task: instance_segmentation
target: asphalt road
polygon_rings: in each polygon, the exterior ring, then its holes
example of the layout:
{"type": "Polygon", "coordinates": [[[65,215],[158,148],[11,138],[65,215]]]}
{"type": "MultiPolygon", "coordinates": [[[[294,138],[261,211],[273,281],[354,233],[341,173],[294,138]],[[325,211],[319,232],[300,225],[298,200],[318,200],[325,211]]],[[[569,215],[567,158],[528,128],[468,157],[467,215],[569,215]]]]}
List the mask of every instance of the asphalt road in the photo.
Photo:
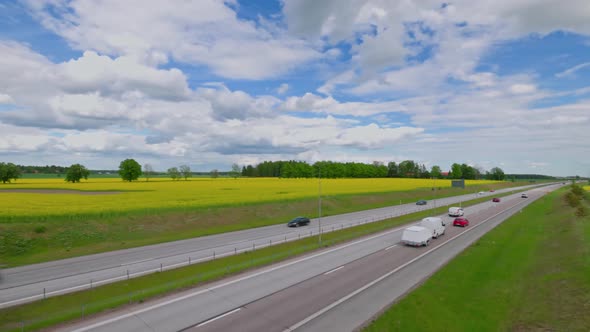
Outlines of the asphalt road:
{"type": "Polygon", "coordinates": [[[299,330],[322,331],[327,330],[342,331],[351,330],[365,321],[405,291],[432,273],[474,240],[539,196],[547,189],[540,188],[529,191],[530,198],[522,199],[519,194],[509,196],[500,203],[485,202],[465,209],[466,215],[471,220],[471,226],[464,228],[448,227],[445,235],[431,242],[431,246],[424,248],[405,247],[399,243],[404,226],[335,247],[276,264],[270,267],[243,274],[153,302],[141,304],[123,312],[116,312],[70,326],[65,330],[88,331],[178,331],[182,330],[201,331],[270,331],[299,330]],[[383,283],[405,274],[402,282],[388,291],[378,292],[374,298],[363,296],[383,283]],[[351,313],[345,310],[349,303],[353,303],[351,313]],[[338,320],[326,319],[327,315],[336,315],[338,320]],[[406,273],[411,269],[416,269],[411,274],[406,273]]]}

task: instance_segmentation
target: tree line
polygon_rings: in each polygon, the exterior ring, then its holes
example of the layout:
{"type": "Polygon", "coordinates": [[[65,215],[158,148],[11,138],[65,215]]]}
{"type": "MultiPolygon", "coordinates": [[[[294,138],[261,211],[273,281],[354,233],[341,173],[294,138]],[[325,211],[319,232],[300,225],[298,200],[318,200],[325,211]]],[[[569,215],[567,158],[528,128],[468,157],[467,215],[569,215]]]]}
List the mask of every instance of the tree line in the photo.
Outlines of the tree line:
{"type": "Polygon", "coordinates": [[[424,165],[411,160],[406,160],[398,163],[392,162],[385,164],[381,162],[374,162],[370,164],[351,162],[344,162],[321,161],[310,165],[306,162],[290,160],[291,161],[265,161],[256,165],[247,165],[242,167],[241,175],[248,177],[270,177],[293,178],[309,178],[321,176],[327,178],[384,178],[388,177],[401,178],[477,179],[500,180],[505,180],[506,176],[501,168],[495,167],[488,171],[462,163],[453,163],[449,171],[443,172],[440,166],[434,165],[429,169],[424,165]]]}

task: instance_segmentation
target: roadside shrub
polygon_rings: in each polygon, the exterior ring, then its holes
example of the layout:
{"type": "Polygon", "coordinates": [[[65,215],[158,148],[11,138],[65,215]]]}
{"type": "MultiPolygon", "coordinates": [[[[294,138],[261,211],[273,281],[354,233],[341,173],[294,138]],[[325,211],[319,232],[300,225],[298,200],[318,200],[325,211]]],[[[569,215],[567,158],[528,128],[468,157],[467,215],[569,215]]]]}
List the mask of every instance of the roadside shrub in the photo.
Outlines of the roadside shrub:
{"type": "Polygon", "coordinates": [[[38,234],[45,233],[47,229],[46,226],[42,225],[40,226],[35,227],[34,232],[38,234]]]}
{"type": "Polygon", "coordinates": [[[587,212],[584,206],[580,205],[577,209],[575,213],[577,217],[583,217],[587,215],[587,212]]]}
{"type": "Polygon", "coordinates": [[[585,194],[585,190],[582,187],[575,184],[573,184],[571,190],[572,193],[578,197],[582,198],[585,194]]]}
{"type": "Polygon", "coordinates": [[[565,196],[565,199],[567,203],[570,207],[576,207],[580,205],[580,198],[572,192],[570,191],[571,192],[567,192],[565,196]]]}

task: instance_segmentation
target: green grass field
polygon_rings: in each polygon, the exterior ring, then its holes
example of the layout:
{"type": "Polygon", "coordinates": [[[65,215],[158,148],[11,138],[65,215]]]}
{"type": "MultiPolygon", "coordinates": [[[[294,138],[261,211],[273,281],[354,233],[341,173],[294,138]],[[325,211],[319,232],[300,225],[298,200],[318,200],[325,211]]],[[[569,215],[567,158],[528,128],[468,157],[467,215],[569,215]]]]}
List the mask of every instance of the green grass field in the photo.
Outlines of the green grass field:
{"type": "MultiPolygon", "coordinates": [[[[286,222],[297,215],[318,216],[317,180],[263,179],[214,179],[183,181],[154,181],[128,184],[118,180],[111,179],[89,183],[69,184],[52,180],[34,180],[4,187],[24,189],[38,188],[53,189],[74,188],[98,191],[145,188],[145,191],[133,191],[118,195],[99,196],[67,194],[0,193],[6,204],[17,205],[23,215],[11,216],[4,211],[0,212],[0,263],[15,266],[176,240],[286,222]],[[228,200],[220,205],[193,206],[161,207],[172,202],[199,201],[199,197],[216,196],[217,201],[228,200]],[[83,214],[67,213],[50,217],[40,212],[57,211],[70,205],[77,205],[94,208],[95,212],[83,214]],[[154,207],[127,211],[113,211],[110,206],[115,203],[121,206],[132,205],[143,200],[149,201],[154,207]],[[252,190],[258,190],[258,199],[241,201],[236,198],[247,196],[252,190]],[[286,199],[277,191],[298,193],[299,198],[286,199]],[[168,203],[157,204],[163,197],[168,197],[168,203]],[[268,201],[260,197],[272,197],[276,200],[268,201]],[[223,190],[235,186],[236,190],[223,190]]],[[[433,192],[431,187],[415,187],[419,185],[432,184],[432,180],[420,181],[392,179],[388,182],[381,179],[379,184],[371,179],[323,180],[322,187],[322,215],[330,215],[411,202],[421,199],[454,195],[521,184],[517,182],[484,183],[463,189],[444,187],[433,192]],[[404,184],[411,189],[402,190],[404,184]],[[381,192],[389,187],[390,192],[381,192]],[[391,190],[395,184],[398,190],[391,190]]]]}
{"type": "Polygon", "coordinates": [[[590,217],[576,217],[574,209],[564,203],[565,190],[561,190],[546,196],[524,209],[523,213],[514,216],[483,237],[403,299],[388,310],[363,331],[588,331],[590,324],[590,236],[590,217]]]}

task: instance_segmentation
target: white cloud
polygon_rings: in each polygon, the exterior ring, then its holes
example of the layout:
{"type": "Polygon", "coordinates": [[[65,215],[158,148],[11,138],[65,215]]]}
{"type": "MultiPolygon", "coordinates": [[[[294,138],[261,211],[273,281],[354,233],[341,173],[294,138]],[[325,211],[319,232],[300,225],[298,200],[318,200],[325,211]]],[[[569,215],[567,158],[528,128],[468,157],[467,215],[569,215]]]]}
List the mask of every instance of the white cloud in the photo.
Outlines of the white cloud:
{"type": "Polygon", "coordinates": [[[12,104],[14,103],[14,99],[9,95],[8,94],[4,94],[0,93],[0,104],[12,104]]]}
{"type": "Polygon", "coordinates": [[[265,25],[257,26],[255,22],[239,19],[233,9],[226,5],[224,1],[213,0],[191,1],[172,4],[164,0],[141,1],[137,0],[124,1],[106,0],[100,2],[77,0],[69,1],[61,0],[31,1],[27,3],[31,10],[44,26],[63,37],[75,48],[81,50],[94,50],[101,53],[116,56],[132,57],[137,61],[152,65],[164,63],[171,57],[178,61],[209,66],[216,74],[231,78],[260,79],[277,76],[311,60],[321,58],[321,54],[305,41],[287,36],[277,27],[265,25]],[[265,61],[260,61],[261,54],[265,56],[265,61]]]}
{"type": "Polygon", "coordinates": [[[288,91],[289,87],[289,85],[285,83],[282,83],[277,89],[277,93],[283,95],[281,94],[285,94],[288,91]]]}
{"type": "Polygon", "coordinates": [[[560,78],[564,77],[573,76],[575,73],[576,72],[587,67],[590,67],[590,62],[586,62],[575,66],[556,74],[555,75],[555,76],[560,78]]]}
{"type": "Polygon", "coordinates": [[[86,51],[80,58],[57,65],[55,69],[58,81],[63,89],[69,92],[80,93],[94,91],[98,91],[106,95],[127,93],[133,91],[139,91],[155,98],[172,99],[185,99],[189,93],[185,75],[179,69],[160,70],[138,63],[133,58],[124,56],[112,59],[107,56],[101,56],[91,51],[86,51]]]}

